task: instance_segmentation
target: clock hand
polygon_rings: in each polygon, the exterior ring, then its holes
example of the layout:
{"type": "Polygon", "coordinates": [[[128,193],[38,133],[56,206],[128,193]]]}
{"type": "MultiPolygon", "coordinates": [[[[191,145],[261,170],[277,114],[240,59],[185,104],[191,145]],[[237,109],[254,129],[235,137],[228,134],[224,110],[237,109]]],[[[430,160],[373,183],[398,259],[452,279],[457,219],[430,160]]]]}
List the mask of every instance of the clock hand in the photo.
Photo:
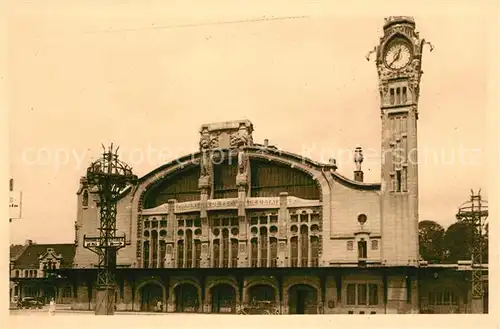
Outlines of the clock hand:
{"type": "Polygon", "coordinates": [[[400,57],[401,52],[401,48],[400,47],[398,52],[394,57],[392,61],[389,65],[389,67],[392,67],[392,64],[397,61],[400,57]]]}

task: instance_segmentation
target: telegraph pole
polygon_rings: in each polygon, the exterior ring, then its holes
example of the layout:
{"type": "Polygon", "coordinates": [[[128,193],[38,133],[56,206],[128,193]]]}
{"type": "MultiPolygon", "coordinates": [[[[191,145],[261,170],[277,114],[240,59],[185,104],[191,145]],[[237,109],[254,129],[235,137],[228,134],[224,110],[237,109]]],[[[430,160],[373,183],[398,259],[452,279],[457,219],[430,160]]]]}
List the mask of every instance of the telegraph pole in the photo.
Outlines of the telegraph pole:
{"type": "Polygon", "coordinates": [[[83,246],[97,254],[99,259],[98,266],[96,306],[95,315],[113,315],[115,307],[115,290],[116,282],[115,278],[116,266],[116,259],[117,251],[125,246],[125,235],[117,236],[116,229],[117,202],[120,194],[129,184],[134,184],[137,180],[130,167],[118,159],[117,149],[113,151],[113,144],[106,150],[103,145],[103,153],[101,158],[92,163],[87,170],[87,182],[89,186],[96,188],[98,197],[98,205],[100,208],[100,218],[99,237],[84,237],[83,246]]]}
{"type": "Polygon", "coordinates": [[[471,226],[474,230],[471,254],[472,262],[472,313],[483,313],[484,304],[483,306],[484,287],[482,279],[483,269],[483,261],[482,257],[483,249],[483,229],[489,214],[487,201],[482,199],[480,189],[476,195],[471,189],[471,195],[470,200],[461,205],[456,215],[457,221],[472,225],[471,226]]]}

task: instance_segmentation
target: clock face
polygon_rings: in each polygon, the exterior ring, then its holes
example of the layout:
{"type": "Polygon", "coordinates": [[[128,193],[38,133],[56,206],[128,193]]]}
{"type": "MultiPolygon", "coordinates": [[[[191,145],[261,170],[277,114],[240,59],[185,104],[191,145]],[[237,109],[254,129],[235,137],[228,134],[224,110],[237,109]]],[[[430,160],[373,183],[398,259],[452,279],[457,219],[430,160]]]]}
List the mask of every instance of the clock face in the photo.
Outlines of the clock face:
{"type": "Polygon", "coordinates": [[[390,45],[385,55],[385,62],[387,66],[392,69],[400,69],[406,66],[411,60],[412,55],[409,46],[405,43],[395,43],[390,45]]]}

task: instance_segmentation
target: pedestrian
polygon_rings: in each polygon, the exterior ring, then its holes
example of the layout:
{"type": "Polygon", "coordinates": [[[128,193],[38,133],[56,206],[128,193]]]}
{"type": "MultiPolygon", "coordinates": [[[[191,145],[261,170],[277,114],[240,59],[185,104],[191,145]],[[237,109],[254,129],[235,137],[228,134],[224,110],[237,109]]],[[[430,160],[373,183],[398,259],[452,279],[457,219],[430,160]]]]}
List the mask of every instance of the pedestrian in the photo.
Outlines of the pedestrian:
{"type": "Polygon", "coordinates": [[[55,304],[54,298],[51,298],[49,305],[49,315],[52,316],[55,314],[56,306],[56,302],[55,304]]]}
{"type": "Polygon", "coordinates": [[[158,300],[157,303],[157,312],[161,312],[162,310],[162,304],[161,300],[158,300]]]}

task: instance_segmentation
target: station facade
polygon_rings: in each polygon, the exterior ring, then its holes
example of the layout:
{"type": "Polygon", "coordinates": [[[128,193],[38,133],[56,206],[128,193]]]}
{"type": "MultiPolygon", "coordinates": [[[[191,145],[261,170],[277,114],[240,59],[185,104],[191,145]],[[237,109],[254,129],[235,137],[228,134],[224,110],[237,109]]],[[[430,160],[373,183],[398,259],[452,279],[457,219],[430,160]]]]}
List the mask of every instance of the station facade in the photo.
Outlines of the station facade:
{"type": "MultiPolygon", "coordinates": [[[[347,314],[472,313],[468,271],[460,271],[460,265],[426,266],[419,257],[418,236],[418,195],[417,122],[422,50],[425,43],[415,30],[415,21],[410,17],[389,17],[385,22],[384,33],[376,50],[376,65],[379,75],[382,165],[380,183],[364,183],[362,167],[363,156],[361,147],[353,150],[355,170],[350,178],[339,173],[334,159],[324,164],[278,149],[267,142],[259,143],[253,141],[253,124],[247,120],[206,124],[201,127],[199,149],[194,153],[168,163],[152,171],[124,191],[118,203],[117,231],[126,238],[126,246],[117,254],[116,310],[141,311],[264,314],[347,314]]],[[[72,290],[72,309],[94,309],[96,301],[97,256],[83,246],[84,236],[99,236],[99,199],[83,177],[78,192],[78,210],[75,228],[75,249],[71,267],[63,271],[65,284],[72,290]]]]}

